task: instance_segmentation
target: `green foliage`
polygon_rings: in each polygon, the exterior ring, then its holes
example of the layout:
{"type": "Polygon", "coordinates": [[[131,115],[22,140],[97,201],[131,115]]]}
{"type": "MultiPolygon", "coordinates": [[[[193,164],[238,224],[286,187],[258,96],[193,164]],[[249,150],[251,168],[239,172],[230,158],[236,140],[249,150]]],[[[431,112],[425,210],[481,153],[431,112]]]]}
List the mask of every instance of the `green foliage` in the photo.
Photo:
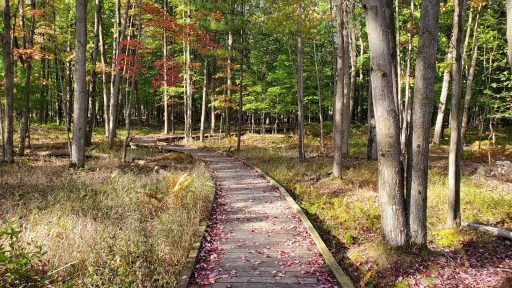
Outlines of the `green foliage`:
{"type": "Polygon", "coordinates": [[[27,288],[44,286],[46,282],[46,274],[44,270],[44,262],[41,260],[45,253],[40,246],[31,245],[31,243],[26,243],[21,237],[22,230],[12,223],[8,222],[3,222],[0,226],[0,286],[8,288],[11,287],[27,288]]]}

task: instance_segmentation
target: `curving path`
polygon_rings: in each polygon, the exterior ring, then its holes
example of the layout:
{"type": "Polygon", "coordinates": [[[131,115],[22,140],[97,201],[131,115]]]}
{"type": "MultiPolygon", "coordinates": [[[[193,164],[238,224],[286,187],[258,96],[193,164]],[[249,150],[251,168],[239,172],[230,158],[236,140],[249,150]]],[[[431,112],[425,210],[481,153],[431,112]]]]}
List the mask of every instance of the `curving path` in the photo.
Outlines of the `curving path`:
{"type": "Polygon", "coordinates": [[[188,287],[339,287],[308,231],[297,213],[292,209],[282,193],[268,180],[255,170],[245,165],[237,159],[216,153],[190,148],[173,148],[173,150],[190,154],[204,161],[209,168],[216,185],[216,198],[200,252],[195,264],[194,275],[188,287]]]}

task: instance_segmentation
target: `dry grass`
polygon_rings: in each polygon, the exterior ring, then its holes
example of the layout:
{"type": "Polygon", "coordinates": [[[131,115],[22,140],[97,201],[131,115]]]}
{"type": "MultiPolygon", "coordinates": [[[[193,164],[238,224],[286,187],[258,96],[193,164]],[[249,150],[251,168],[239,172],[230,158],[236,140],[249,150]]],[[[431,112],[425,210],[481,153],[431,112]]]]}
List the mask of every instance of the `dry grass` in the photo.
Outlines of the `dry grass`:
{"type": "Polygon", "coordinates": [[[188,254],[192,239],[196,236],[199,225],[207,216],[214,187],[203,164],[197,163],[191,158],[178,153],[160,154],[156,150],[138,149],[129,153],[139,158],[151,158],[139,164],[123,165],[113,158],[88,161],[86,169],[77,170],[69,169],[67,159],[43,158],[23,158],[13,165],[0,166],[0,219],[15,223],[22,231],[21,238],[24,242],[42,246],[46,253],[43,258],[48,281],[52,286],[77,287],[173,287],[188,254]],[[168,177],[181,177],[185,172],[194,177],[179,197],[163,208],[149,195],[158,195],[163,198],[170,197],[167,187],[168,177]],[[153,169],[156,165],[163,169],[153,169]]]}

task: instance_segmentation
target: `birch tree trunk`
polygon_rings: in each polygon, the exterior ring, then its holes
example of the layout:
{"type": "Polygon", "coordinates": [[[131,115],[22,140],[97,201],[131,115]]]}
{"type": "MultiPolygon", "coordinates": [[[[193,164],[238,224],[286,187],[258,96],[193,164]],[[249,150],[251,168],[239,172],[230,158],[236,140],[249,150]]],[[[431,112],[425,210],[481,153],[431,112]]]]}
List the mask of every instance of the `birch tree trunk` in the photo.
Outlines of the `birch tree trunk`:
{"type": "Polygon", "coordinates": [[[462,63],[462,36],[464,32],[465,4],[465,0],[454,0],[455,11],[454,12],[452,40],[450,45],[454,47],[452,73],[452,97],[451,102],[450,125],[449,167],[448,176],[448,211],[447,224],[451,227],[460,227],[461,222],[460,203],[460,163],[462,151],[461,136],[461,107],[460,103],[461,99],[462,63]]]}
{"type": "Polygon", "coordinates": [[[345,24],[343,0],[336,0],[336,14],[337,28],[336,33],[337,45],[336,49],[337,53],[336,58],[336,94],[334,101],[333,122],[333,147],[334,151],[333,174],[337,177],[341,178],[342,166],[342,151],[343,117],[344,85],[344,68],[346,59],[345,58],[343,31],[346,29],[345,24]]]}
{"type": "Polygon", "coordinates": [[[435,92],[434,86],[436,77],[436,55],[438,43],[440,4],[440,0],[423,0],[421,3],[421,13],[418,48],[415,75],[414,100],[412,106],[412,114],[410,136],[412,140],[409,144],[408,150],[412,152],[409,157],[412,157],[408,163],[410,163],[410,187],[408,203],[409,213],[409,223],[411,239],[411,243],[422,246],[427,245],[427,200],[429,147],[430,133],[434,94],[435,92]]]}
{"type": "Polygon", "coordinates": [[[399,247],[407,244],[407,220],[405,214],[404,183],[404,175],[400,147],[400,127],[398,110],[395,101],[393,69],[394,55],[389,48],[393,43],[394,37],[393,4],[391,0],[365,0],[362,5],[365,11],[370,50],[372,86],[376,121],[379,176],[378,181],[383,239],[392,247],[399,247]]]}
{"type": "Polygon", "coordinates": [[[10,163],[14,162],[13,132],[14,128],[13,105],[12,101],[14,92],[14,78],[12,46],[10,4],[10,0],[3,0],[3,27],[2,48],[3,54],[4,76],[4,90],[6,101],[5,111],[6,117],[5,139],[4,156],[3,154],[4,160],[10,163]]]}
{"type": "MultiPolygon", "coordinates": [[[[453,49],[451,46],[448,48],[448,52],[446,56],[446,66],[443,73],[443,80],[439,106],[435,124],[435,128],[434,132],[433,143],[437,145],[440,143],[443,132],[443,128],[444,116],[446,108],[447,98],[448,100],[449,86],[451,81],[452,73],[453,49]]],[[[453,34],[452,37],[453,40],[453,34]]]]}
{"type": "Polygon", "coordinates": [[[76,48],[75,81],[74,112],[73,135],[73,144],[71,162],[79,167],[85,166],[85,147],[86,127],[87,113],[86,115],[87,101],[86,63],[87,35],[86,16],[87,4],[87,0],[76,0],[76,22],[75,26],[76,32],[76,48]]]}

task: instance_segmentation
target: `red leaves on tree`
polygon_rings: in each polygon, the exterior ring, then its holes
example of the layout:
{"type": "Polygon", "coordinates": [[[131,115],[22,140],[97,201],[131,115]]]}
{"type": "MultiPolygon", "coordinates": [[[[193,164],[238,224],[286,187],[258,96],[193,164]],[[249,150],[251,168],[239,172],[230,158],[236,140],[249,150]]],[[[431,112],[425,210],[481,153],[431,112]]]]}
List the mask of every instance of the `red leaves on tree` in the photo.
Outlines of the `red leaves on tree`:
{"type": "Polygon", "coordinates": [[[158,89],[165,86],[170,87],[174,86],[179,85],[183,82],[183,77],[181,74],[182,64],[169,58],[165,59],[162,59],[155,61],[154,65],[157,71],[159,71],[159,75],[155,77],[152,81],[153,89],[158,89]]]}

